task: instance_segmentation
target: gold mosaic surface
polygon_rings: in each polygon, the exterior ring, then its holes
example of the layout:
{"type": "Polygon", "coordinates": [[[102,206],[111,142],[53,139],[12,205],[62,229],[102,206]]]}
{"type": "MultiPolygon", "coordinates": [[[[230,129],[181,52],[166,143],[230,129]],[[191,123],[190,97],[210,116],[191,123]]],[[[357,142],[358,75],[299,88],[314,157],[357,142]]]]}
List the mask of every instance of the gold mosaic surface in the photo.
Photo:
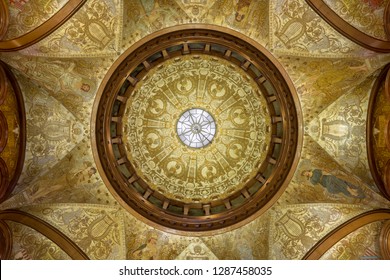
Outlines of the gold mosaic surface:
{"type": "MultiPolygon", "coordinates": [[[[310,247],[332,229],[350,218],[370,209],[389,208],[389,202],[378,194],[374,184],[367,177],[369,171],[354,173],[367,163],[364,155],[349,162],[351,147],[364,145],[366,135],[361,131],[359,122],[366,120],[367,101],[377,70],[390,61],[389,54],[374,53],[359,46],[344,37],[313,12],[304,0],[251,1],[247,0],[104,0],[90,0],[68,22],[44,40],[22,51],[0,54],[2,60],[11,66],[18,80],[25,98],[28,127],[26,157],[22,176],[11,198],[0,204],[0,209],[19,208],[43,219],[62,231],[93,259],[189,259],[193,258],[244,259],[293,259],[302,257],[310,247]],[[288,72],[298,93],[303,113],[303,125],[307,129],[316,123],[325,125],[326,119],[345,118],[344,113],[357,119],[352,122],[347,119],[349,129],[356,133],[340,140],[354,145],[328,145],[318,136],[314,137],[313,131],[306,130],[300,162],[295,175],[283,195],[272,208],[251,223],[226,233],[205,237],[182,236],[160,231],[147,225],[120,207],[107,189],[97,170],[92,153],[90,134],[90,120],[97,89],[112,63],[128,48],[149,34],[167,27],[188,23],[208,23],[233,29],[251,38],[268,49],[288,72]],[[304,170],[319,170],[334,181],[338,178],[359,188],[365,197],[356,198],[351,194],[340,192],[332,192],[327,184],[314,183],[302,175],[304,170]],[[355,103],[351,108],[348,99],[355,103]]],[[[55,244],[30,228],[12,227],[15,240],[12,258],[50,259],[66,259],[70,257],[55,250],[55,244]]],[[[345,258],[343,253],[360,258],[375,250],[376,227],[369,226],[358,231],[340,242],[325,255],[325,259],[345,258]],[[366,237],[363,243],[359,243],[362,232],[366,237]]],[[[343,18],[364,32],[382,37],[384,32],[379,29],[383,5],[373,10],[375,14],[361,10],[353,11],[352,7],[389,2],[374,0],[337,1],[331,3],[349,5],[343,18]],[[375,17],[374,21],[365,27],[360,24],[367,20],[368,16],[375,17]]],[[[40,1],[7,0],[22,5],[23,12],[12,13],[12,26],[7,39],[23,33],[44,21],[48,13],[41,7],[46,3],[66,3],[61,0],[40,1]],[[30,22],[21,23],[21,16],[26,18],[31,14],[30,22]],[[29,13],[24,13],[29,5],[35,9],[29,13]]],[[[336,131],[345,132],[346,124],[339,124],[336,131]]],[[[382,121],[378,120],[378,129],[382,128],[382,121]]]]}
{"type": "Polygon", "coordinates": [[[385,97],[384,92],[383,86],[378,94],[374,108],[374,120],[373,135],[374,147],[373,151],[376,159],[377,168],[381,175],[382,173],[383,175],[385,166],[388,160],[390,160],[390,152],[386,144],[386,140],[387,126],[390,119],[390,104],[389,100],[385,97]]]}
{"type": "Polygon", "coordinates": [[[229,62],[206,55],[190,55],[180,58],[170,59],[153,70],[138,84],[128,102],[124,118],[124,141],[127,147],[128,157],[141,177],[154,189],[170,198],[186,202],[206,202],[218,199],[223,199],[238,190],[254,176],[265,158],[270,139],[270,118],[265,98],[261,94],[256,84],[245,72],[229,62]],[[176,124],[182,113],[191,108],[202,108],[211,114],[216,121],[217,131],[212,143],[200,149],[196,149],[185,146],[178,137],[176,131],[176,124]]]}
{"type": "Polygon", "coordinates": [[[350,24],[364,33],[369,35],[383,40],[387,40],[387,37],[383,27],[383,20],[385,7],[389,0],[373,0],[364,0],[366,1],[358,0],[325,0],[324,2],[330,7],[344,20],[350,24]]]}
{"type": "Polygon", "coordinates": [[[19,153],[20,139],[20,122],[17,111],[18,107],[16,97],[14,92],[9,85],[7,95],[7,96],[3,104],[0,105],[0,110],[4,116],[7,122],[8,130],[8,136],[7,143],[4,149],[0,154],[0,158],[4,160],[7,165],[8,170],[10,179],[14,176],[17,166],[17,162],[19,153]]]}
{"type": "Polygon", "coordinates": [[[380,234],[383,224],[382,220],[378,222],[374,222],[366,225],[349,234],[338,242],[323,255],[320,259],[333,260],[375,260],[382,259],[380,248],[380,234]]]}
{"type": "Polygon", "coordinates": [[[63,7],[68,1],[66,0],[6,0],[9,10],[10,15],[9,20],[10,20],[7,33],[5,39],[12,39],[17,37],[22,36],[36,28],[42,24],[46,21],[63,7]]]}
{"type": "Polygon", "coordinates": [[[7,224],[10,228],[12,233],[13,238],[13,242],[11,255],[11,259],[16,260],[28,260],[32,259],[49,260],[70,260],[71,258],[56,244],[45,236],[35,230],[31,228],[16,222],[8,221],[7,224]]]}

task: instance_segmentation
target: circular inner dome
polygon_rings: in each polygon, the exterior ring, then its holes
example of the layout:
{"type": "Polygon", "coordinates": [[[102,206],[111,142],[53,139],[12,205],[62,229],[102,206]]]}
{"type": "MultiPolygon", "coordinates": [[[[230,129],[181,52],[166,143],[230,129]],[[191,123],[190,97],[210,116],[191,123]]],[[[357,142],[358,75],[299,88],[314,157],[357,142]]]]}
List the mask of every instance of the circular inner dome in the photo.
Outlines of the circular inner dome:
{"type": "Polygon", "coordinates": [[[216,131],[216,124],[213,117],[206,111],[202,109],[198,108],[188,110],[181,115],[177,123],[176,127],[178,136],[183,143],[189,147],[196,148],[201,148],[207,146],[213,139],[215,135],[216,131]]]}
{"type": "Polygon", "coordinates": [[[136,85],[133,94],[127,102],[123,122],[124,133],[123,139],[130,162],[138,174],[151,188],[168,198],[187,203],[205,203],[226,198],[233,193],[238,191],[256,175],[260,166],[266,157],[271,138],[271,119],[266,100],[254,81],[244,70],[224,59],[206,55],[188,55],[169,59],[150,71],[136,85]]]}
{"type": "Polygon", "coordinates": [[[133,46],[116,62],[104,80],[96,106],[94,142],[98,168],[107,186],[124,207],[150,225],[172,232],[207,232],[239,226],[265,211],[280,196],[291,177],[299,157],[300,137],[300,116],[297,107],[297,97],[286,74],[267,50],[249,38],[243,39],[237,32],[220,27],[203,25],[168,28],[149,36],[133,46]]]}

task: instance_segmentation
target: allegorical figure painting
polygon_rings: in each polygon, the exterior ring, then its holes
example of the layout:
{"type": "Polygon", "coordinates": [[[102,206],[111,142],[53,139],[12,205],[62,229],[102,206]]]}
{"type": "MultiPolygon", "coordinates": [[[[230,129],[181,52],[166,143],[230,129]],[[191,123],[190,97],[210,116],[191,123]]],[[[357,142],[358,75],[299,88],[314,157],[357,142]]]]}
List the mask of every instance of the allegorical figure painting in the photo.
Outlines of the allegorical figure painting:
{"type": "Polygon", "coordinates": [[[365,195],[361,189],[357,186],[351,183],[330,174],[328,174],[319,169],[314,169],[310,170],[304,170],[301,174],[305,177],[314,185],[318,184],[325,188],[328,192],[333,194],[337,194],[341,193],[348,197],[357,198],[361,199],[365,198],[365,195]]]}

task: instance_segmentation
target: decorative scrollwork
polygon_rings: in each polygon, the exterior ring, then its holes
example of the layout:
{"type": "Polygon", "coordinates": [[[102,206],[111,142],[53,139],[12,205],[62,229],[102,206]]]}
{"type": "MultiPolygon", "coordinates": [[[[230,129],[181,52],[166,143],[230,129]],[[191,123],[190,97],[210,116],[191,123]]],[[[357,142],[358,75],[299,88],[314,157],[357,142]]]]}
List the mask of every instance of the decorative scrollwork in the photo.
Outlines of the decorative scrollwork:
{"type": "Polygon", "coordinates": [[[379,221],[385,221],[384,225],[382,229],[379,242],[380,244],[381,250],[385,259],[389,259],[390,225],[390,209],[376,209],[358,215],[338,226],[327,234],[321,239],[307,252],[303,258],[305,260],[318,260],[323,255],[331,248],[341,240],[351,233],[366,225],[379,221]]]}
{"type": "MultiPolygon", "coordinates": [[[[319,15],[336,30],[343,35],[349,39],[363,47],[377,52],[381,52],[385,53],[390,52],[390,40],[383,40],[376,38],[361,31],[346,21],[330,7],[326,4],[324,0],[306,0],[307,4],[319,15]]],[[[384,14],[384,25],[385,31],[388,36],[389,32],[389,9],[387,4],[386,10],[384,14]]]]}
{"type": "MultiPolygon", "coordinates": [[[[0,51],[7,52],[15,51],[23,49],[28,47],[38,42],[49,35],[61,26],[81,8],[87,0],[69,0],[61,9],[50,18],[42,24],[31,31],[17,38],[9,40],[4,41],[0,41],[0,51]]],[[[0,39],[4,36],[7,30],[8,26],[8,8],[4,1],[0,1],[0,39]]]]}
{"type": "Polygon", "coordinates": [[[28,213],[17,210],[7,210],[3,211],[0,211],[0,257],[10,258],[10,256],[12,245],[12,235],[10,230],[5,221],[10,221],[18,223],[31,228],[35,230],[49,239],[55,243],[67,254],[73,259],[80,260],[89,260],[88,256],[81,250],[79,246],[75,244],[72,240],[59,230],[48,223],[28,213]],[[4,243],[5,247],[2,246],[4,243]],[[6,237],[3,239],[2,237],[6,237]]]}

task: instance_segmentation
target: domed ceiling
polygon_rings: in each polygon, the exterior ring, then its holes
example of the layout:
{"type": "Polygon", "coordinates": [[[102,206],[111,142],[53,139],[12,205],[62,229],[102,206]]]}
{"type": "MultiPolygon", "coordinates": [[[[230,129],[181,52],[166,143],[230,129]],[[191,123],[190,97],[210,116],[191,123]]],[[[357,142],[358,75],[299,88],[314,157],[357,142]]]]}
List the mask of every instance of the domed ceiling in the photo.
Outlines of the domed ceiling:
{"type": "Polygon", "coordinates": [[[128,157],[134,166],[154,190],[158,190],[170,198],[188,202],[201,202],[205,203],[218,199],[224,199],[257,174],[256,170],[265,159],[267,147],[270,143],[271,123],[265,98],[252,92],[258,87],[246,81],[244,74],[235,76],[228,64],[223,61],[207,56],[189,56],[179,60],[169,60],[147,78],[139,83],[127,105],[123,118],[123,140],[126,144],[128,157]],[[173,77],[171,73],[185,73],[191,70],[191,76],[173,77]],[[209,76],[207,85],[201,75],[202,68],[208,71],[202,75],[209,76]],[[160,84],[163,80],[170,90],[167,94],[160,84]],[[207,89],[195,90],[203,82],[207,89]],[[244,87],[251,93],[238,92],[244,87]],[[219,157],[219,164],[214,160],[210,159],[219,157]],[[210,124],[210,128],[202,126],[210,124]]]}
{"type": "MultiPolygon", "coordinates": [[[[372,51],[357,44],[326,22],[306,0],[255,1],[243,0],[165,0],[107,1],[88,0],[56,30],[43,39],[24,49],[0,53],[0,59],[8,65],[16,79],[23,95],[26,114],[26,146],[24,164],[18,183],[6,200],[1,203],[0,228],[7,227],[12,237],[11,259],[68,259],[67,249],[58,245],[62,233],[80,252],[80,256],[96,259],[301,259],[321,241],[344,224],[377,209],[389,210],[390,205],[372,171],[371,157],[366,145],[367,139],[374,141],[374,157],[379,159],[378,174],[386,179],[386,163],[390,158],[387,144],[389,109],[386,86],[377,83],[390,59],[388,54],[372,51]],[[45,224],[51,233],[27,224],[18,223],[17,218],[20,213],[45,224]],[[265,56],[257,59],[244,50],[253,47],[265,56]],[[221,43],[222,33],[232,37],[229,44],[221,43]],[[372,97],[373,88],[377,88],[378,99],[372,97]],[[173,44],[165,46],[163,35],[173,44]],[[212,39],[203,39],[205,29],[212,39]],[[190,229],[185,228],[184,217],[189,221],[190,229]],[[178,35],[195,30],[192,35],[178,35]]],[[[360,226],[334,244],[322,255],[322,259],[349,259],[386,258],[380,240],[386,226],[384,219],[374,219],[372,223],[360,226]]],[[[360,31],[380,40],[387,39],[383,18],[388,1],[324,1],[346,22],[360,31]]],[[[67,5],[67,1],[6,1],[10,24],[1,41],[11,40],[39,26],[67,5]]],[[[18,133],[15,125],[7,132],[14,137],[18,133]]],[[[4,114],[8,122],[13,116],[12,112],[4,114]]]]}

